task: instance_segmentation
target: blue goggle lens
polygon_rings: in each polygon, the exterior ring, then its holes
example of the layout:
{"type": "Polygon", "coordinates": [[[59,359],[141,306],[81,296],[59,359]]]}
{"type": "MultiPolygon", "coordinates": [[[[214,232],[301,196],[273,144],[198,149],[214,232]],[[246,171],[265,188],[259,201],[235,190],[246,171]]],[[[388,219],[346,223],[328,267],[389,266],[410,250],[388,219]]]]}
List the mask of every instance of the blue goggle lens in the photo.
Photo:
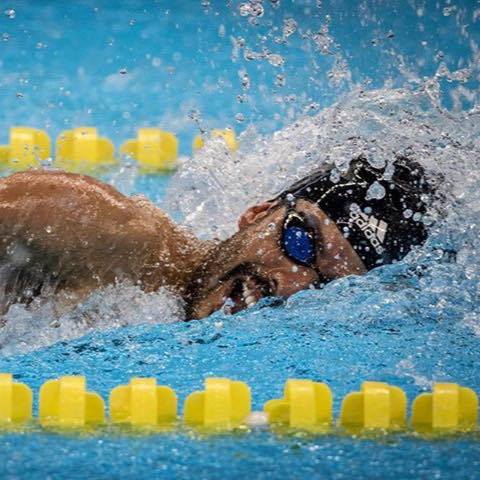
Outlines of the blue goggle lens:
{"type": "Polygon", "coordinates": [[[316,248],[314,236],[310,230],[298,225],[287,225],[284,226],[282,238],[282,246],[286,255],[293,260],[298,263],[306,265],[312,265],[315,260],[315,254],[316,248]]]}

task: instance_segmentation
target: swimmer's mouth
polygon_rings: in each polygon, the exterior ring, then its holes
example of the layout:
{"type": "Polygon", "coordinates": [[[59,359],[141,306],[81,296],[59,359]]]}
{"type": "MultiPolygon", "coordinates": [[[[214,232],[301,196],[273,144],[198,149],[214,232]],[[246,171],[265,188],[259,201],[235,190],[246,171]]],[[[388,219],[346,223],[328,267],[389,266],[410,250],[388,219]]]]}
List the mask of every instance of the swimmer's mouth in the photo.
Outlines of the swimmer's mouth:
{"type": "Polygon", "coordinates": [[[242,271],[241,270],[229,275],[232,283],[230,289],[224,298],[223,308],[224,312],[233,314],[245,309],[253,307],[260,299],[273,295],[275,290],[273,285],[267,280],[255,273],[242,271]]]}

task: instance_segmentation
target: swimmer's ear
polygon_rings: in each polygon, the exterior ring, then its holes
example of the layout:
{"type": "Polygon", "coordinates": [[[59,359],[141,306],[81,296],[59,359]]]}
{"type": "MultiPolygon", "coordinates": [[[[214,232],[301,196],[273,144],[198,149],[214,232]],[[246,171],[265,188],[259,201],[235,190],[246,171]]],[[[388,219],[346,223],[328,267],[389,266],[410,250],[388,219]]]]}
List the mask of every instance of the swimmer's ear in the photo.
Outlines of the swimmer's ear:
{"type": "Polygon", "coordinates": [[[259,220],[263,218],[268,214],[270,210],[275,204],[275,202],[264,202],[264,203],[250,207],[240,216],[238,223],[239,229],[245,228],[255,223],[259,220]]]}

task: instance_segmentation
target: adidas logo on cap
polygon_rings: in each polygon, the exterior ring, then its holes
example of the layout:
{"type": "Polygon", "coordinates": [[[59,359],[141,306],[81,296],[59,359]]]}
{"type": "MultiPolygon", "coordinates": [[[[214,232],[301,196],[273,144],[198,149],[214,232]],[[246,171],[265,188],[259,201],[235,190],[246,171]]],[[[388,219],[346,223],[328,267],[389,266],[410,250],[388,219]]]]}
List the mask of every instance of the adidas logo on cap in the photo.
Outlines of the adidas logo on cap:
{"type": "Polygon", "coordinates": [[[350,221],[360,228],[372,246],[378,254],[382,254],[384,250],[383,245],[387,231],[388,225],[385,221],[378,219],[372,215],[370,216],[359,210],[355,211],[350,211],[350,221]]]}

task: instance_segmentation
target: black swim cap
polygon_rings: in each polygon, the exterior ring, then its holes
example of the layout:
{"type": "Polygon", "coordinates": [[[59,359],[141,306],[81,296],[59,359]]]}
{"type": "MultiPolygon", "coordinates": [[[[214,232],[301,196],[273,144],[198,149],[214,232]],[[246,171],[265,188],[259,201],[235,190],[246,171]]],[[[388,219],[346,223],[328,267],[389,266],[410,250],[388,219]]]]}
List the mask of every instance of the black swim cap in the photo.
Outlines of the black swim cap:
{"type": "Polygon", "coordinates": [[[296,183],[276,197],[292,204],[297,199],[304,199],[314,203],[328,215],[355,250],[368,270],[403,258],[410,250],[412,246],[421,244],[427,239],[427,228],[422,220],[434,191],[434,184],[427,181],[423,167],[410,159],[399,157],[384,168],[375,168],[365,159],[361,157],[351,161],[347,173],[341,173],[336,169],[318,171],[296,183]]]}

